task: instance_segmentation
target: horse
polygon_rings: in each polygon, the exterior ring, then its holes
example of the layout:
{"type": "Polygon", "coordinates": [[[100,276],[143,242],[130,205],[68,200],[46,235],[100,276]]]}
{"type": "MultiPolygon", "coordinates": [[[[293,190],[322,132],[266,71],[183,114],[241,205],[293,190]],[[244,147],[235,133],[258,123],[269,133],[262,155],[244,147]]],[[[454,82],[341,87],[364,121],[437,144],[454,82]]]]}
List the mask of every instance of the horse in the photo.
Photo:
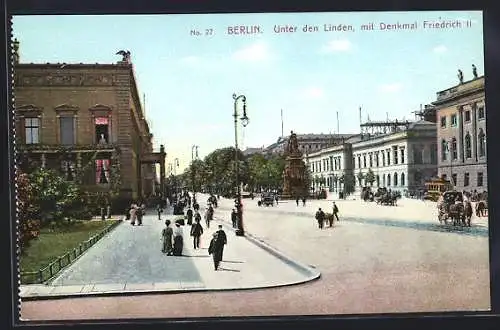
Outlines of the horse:
{"type": "Polygon", "coordinates": [[[453,226],[460,225],[460,224],[465,225],[464,212],[464,204],[462,203],[456,203],[449,206],[449,214],[450,218],[453,220],[453,226]]]}
{"type": "Polygon", "coordinates": [[[476,204],[476,216],[480,217],[485,216],[486,216],[487,204],[485,201],[478,201],[476,204]]]}

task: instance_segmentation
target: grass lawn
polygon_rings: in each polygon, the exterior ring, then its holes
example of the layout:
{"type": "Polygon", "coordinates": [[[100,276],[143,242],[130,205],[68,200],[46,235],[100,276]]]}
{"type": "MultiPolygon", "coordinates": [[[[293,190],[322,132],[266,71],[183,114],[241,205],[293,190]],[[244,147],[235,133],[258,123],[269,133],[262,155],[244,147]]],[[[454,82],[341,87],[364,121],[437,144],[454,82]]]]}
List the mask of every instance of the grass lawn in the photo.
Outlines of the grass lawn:
{"type": "Polygon", "coordinates": [[[46,227],[42,229],[38,238],[34,240],[30,241],[30,245],[25,254],[20,256],[20,272],[29,272],[36,271],[46,266],[55,259],[76,247],[82,242],[87,240],[94,235],[98,233],[108,226],[116,222],[116,220],[110,220],[106,221],[78,221],[71,225],[67,225],[52,231],[46,227]]]}

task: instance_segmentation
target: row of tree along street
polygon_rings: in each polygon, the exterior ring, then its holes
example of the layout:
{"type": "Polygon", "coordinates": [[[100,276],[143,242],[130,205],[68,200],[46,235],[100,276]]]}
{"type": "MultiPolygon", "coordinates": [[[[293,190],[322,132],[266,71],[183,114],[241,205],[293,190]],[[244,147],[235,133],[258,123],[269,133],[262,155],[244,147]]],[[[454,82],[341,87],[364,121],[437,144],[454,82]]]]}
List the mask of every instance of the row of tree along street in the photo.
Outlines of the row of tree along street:
{"type": "MultiPolygon", "coordinates": [[[[204,191],[219,194],[225,196],[233,196],[236,192],[235,190],[237,186],[236,180],[235,151],[234,147],[228,147],[213,151],[202,160],[198,159],[193,161],[189,167],[181,174],[174,177],[172,174],[167,180],[167,184],[172,188],[185,188],[196,191],[204,191]]],[[[240,181],[248,192],[269,191],[281,191],[284,179],[283,174],[285,166],[285,158],[280,155],[269,155],[255,154],[246,156],[238,149],[238,157],[239,177],[240,181]]]]}

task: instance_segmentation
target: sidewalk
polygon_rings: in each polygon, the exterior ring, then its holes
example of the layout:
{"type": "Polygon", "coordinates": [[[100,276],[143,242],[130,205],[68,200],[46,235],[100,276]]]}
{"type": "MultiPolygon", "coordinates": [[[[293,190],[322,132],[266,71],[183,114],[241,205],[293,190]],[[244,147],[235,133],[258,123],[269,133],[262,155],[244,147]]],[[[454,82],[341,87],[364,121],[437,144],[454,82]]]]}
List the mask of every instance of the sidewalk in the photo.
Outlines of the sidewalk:
{"type": "Polygon", "coordinates": [[[201,249],[195,251],[192,246],[192,239],[189,235],[190,226],[184,226],[185,240],[183,256],[179,257],[167,256],[160,252],[161,246],[161,230],[166,219],[175,219],[172,215],[163,216],[161,222],[151,213],[145,216],[142,226],[131,226],[129,221],[125,221],[98,242],[48,285],[20,285],[20,295],[22,300],[48,299],[95,295],[132,294],[226,290],[256,289],[290,285],[307,282],[319,278],[320,274],[317,270],[294,261],[268,245],[249,235],[242,237],[236,236],[233,229],[224,222],[216,220],[212,221],[208,230],[203,223],[205,231],[201,240],[201,249]],[[210,239],[218,224],[222,224],[228,237],[228,243],[224,250],[224,255],[219,271],[214,271],[212,258],[208,254],[207,250],[210,239]]]}

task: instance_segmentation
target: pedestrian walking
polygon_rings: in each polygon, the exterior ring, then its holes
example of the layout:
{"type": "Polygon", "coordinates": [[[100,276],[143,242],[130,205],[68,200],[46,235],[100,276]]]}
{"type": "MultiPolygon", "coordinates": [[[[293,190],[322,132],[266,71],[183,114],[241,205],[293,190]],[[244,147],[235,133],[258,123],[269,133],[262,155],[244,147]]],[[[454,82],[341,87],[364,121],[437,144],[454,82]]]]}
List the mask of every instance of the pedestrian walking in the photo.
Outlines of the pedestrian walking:
{"type": "Polygon", "coordinates": [[[142,220],[145,213],[145,207],[144,203],[141,203],[137,210],[137,214],[138,226],[141,226],[142,224],[142,220]]]}
{"type": "Polygon", "coordinates": [[[130,212],[129,210],[130,215],[131,225],[135,225],[135,223],[137,216],[137,206],[134,202],[132,205],[131,203],[130,212]]]}
{"type": "Polygon", "coordinates": [[[224,246],[227,244],[227,237],[225,233],[222,229],[222,225],[219,225],[219,230],[213,234],[213,237],[210,243],[209,249],[208,251],[211,256],[212,254],[214,265],[214,270],[218,270],[221,260],[222,262],[224,246]]]}
{"type": "Polygon", "coordinates": [[[236,211],[237,210],[233,208],[232,211],[231,216],[231,220],[233,228],[236,228],[237,226],[237,221],[238,215],[236,211]]]}
{"type": "Polygon", "coordinates": [[[304,196],[302,199],[303,206],[305,207],[306,203],[306,199],[304,196]]]}
{"type": "MultiPolygon", "coordinates": [[[[339,210],[335,202],[333,202],[332,213],[333,213],[332,219],[331,221],[335,220],[334,219],[333,217],[335,217],[338,222],[339,220],[338,214],[339,210]]],[[[333,224],[330,224],[330,228],[332,225],[333,224]]]]}
{"type": "Polygon", "coordinates": [[[108,202],[107,209],[107,219],[111,219],[111,206],[108,202]]]}
{"type": "Polygon", "coordinates": [[[179,222],[175,222],[175,227],[173,230],[173,255],[176,256],[180,256],[182,255],[183,245],[183,230],[181,227],[179,222]]]}
{"type": "Polygon", "coordinates": [[[299,197],[297,197],[296,200],[296,205],[299,206],[299,197]]]}
{"type": "Polygon", "coordinates": [[[323,229],[324,222],[325,216],[325,215],[321,208],[320,207],[316,213],[315,218],[316,219],[318,223],[319,229],[323,229]]]}
{"type": "Polygon", "coordinates": [[[161,215],[163,211],[162,205],[161,202],[160,202],[157,207],[158,220],[161,220],[161,215]]]}
{"type": "Polygon", "coordinates": [[[188,225],[192,225],[193,223],[193,210],[190,208],[189,208],[186,213],[187,219],[187,223],[188,225]]]}
{"type": "Polygon", "coordinates": [[[170,220],[166,220],[165,223],[166,227],[162,230],[162,237],[163,243],[162,252],[168,255],[168,256],[172,255],[173,246],[172,243],[173,234],[173,230],[170,226],[171,223],[170,220]]]}
{"type": "Polygon", "coordinates": [[[203,233],[203,228],[200,223],[199,221],[196,221],[194,225],[191,227],[191,231],[190,233],[193,238],[193,243],[194,249],[199,249],[200,247],[200,238],[203,233]]]}

